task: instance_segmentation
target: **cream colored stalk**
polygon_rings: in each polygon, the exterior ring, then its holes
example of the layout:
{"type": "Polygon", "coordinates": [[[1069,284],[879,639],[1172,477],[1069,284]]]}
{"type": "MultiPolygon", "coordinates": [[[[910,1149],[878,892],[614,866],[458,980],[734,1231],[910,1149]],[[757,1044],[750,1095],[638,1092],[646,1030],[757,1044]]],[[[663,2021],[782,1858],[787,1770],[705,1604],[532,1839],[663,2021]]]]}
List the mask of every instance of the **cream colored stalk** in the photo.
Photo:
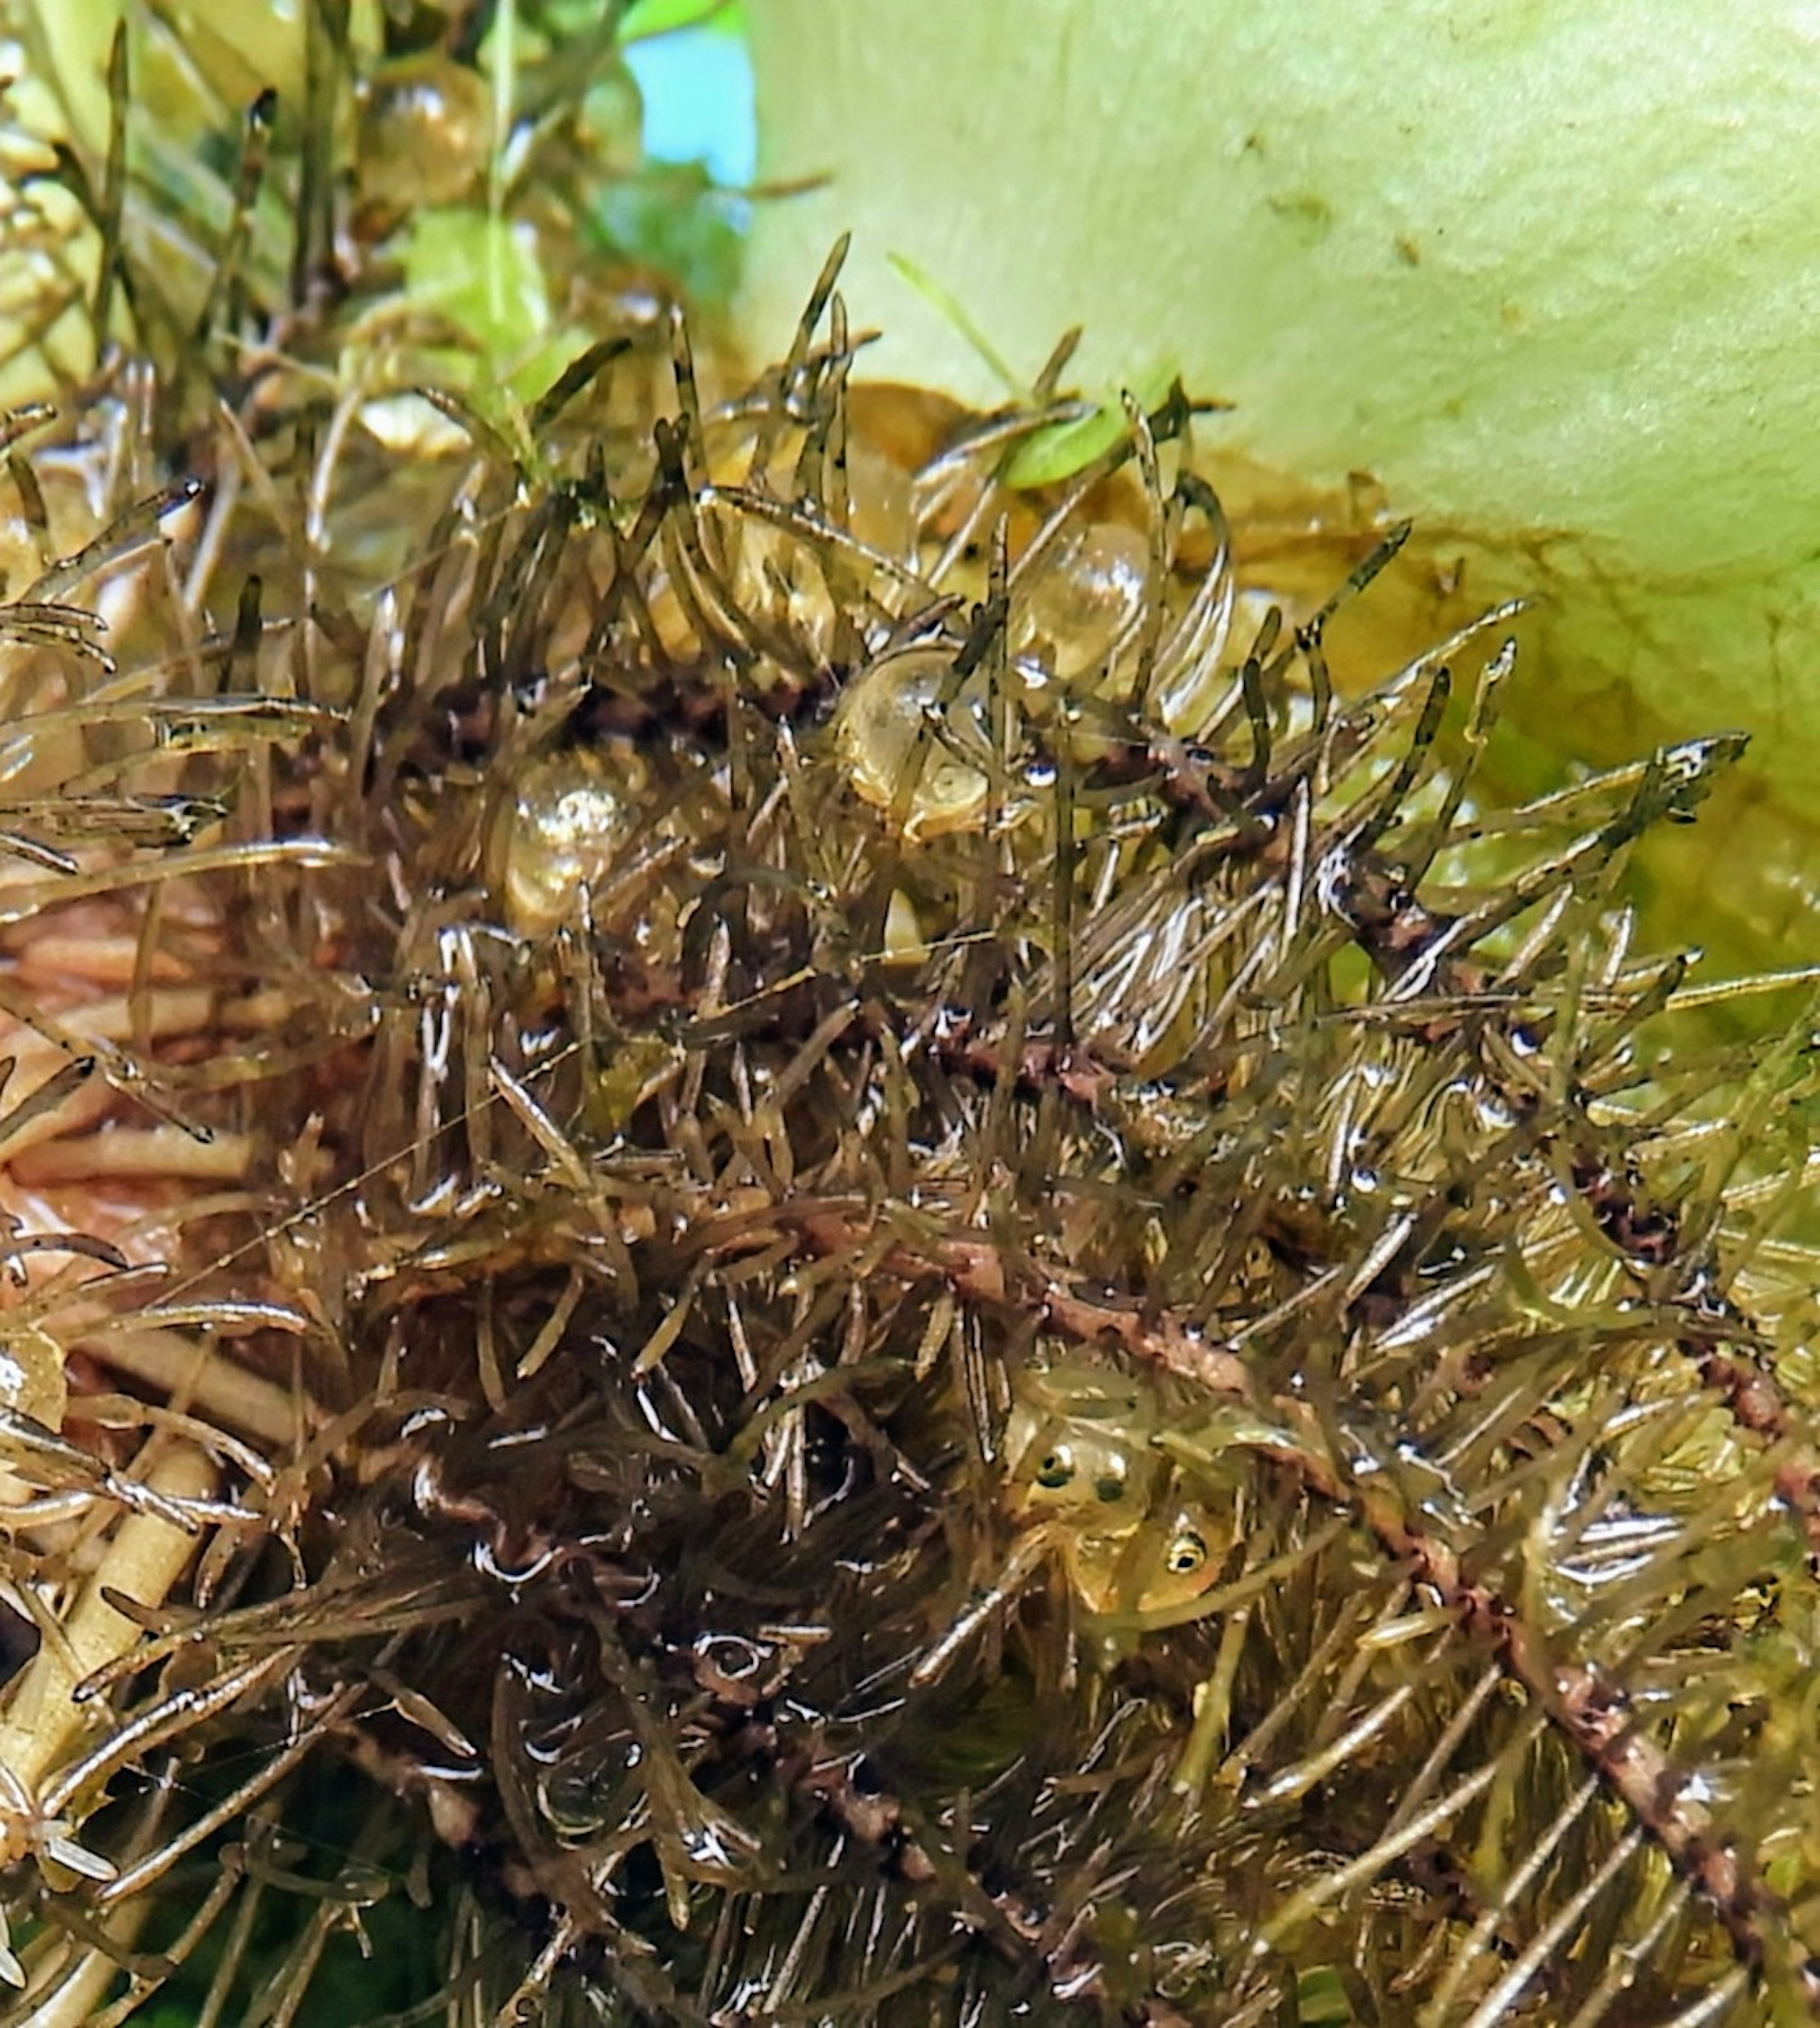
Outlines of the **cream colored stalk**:
{"type": "MultiPolygon", "coordinates": [[[[0,1768],[29,1794],[35,1792],[64,1760],[91,1712],[72,1700],[73,1689],[86,1677],[122,1656],[140,1635],[139,1624],[111,1604],[103,1593],[109,1589],[149,1608],[159,1606],[198,1549],[198,1538],[157,1514],[141,1512],[124,1516],[99,1565],[63,1624],[68,1650],[47,1641],[13,1688],[0,1723],[0,1768]]],[[[166,1453],[147,1476],[150,1490],[174,1501],[206,1501],[216,1490],[213,1469],[201,1451],[184,1445],[166,1453]]]]}

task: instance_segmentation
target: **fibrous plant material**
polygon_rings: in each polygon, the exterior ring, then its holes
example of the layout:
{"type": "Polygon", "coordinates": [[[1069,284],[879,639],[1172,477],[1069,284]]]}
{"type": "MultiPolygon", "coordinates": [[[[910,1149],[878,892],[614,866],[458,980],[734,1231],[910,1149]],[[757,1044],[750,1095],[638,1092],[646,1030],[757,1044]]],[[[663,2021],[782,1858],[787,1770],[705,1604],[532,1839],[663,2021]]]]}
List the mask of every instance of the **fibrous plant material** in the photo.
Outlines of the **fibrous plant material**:
{"type": "Polygon", "coordinates": [[[130,263],[139,330],[55,415],[20,418],[8,474],[42,557],[0,606],[6,709],[7,1251],[8,1601],[42,1637],[4,1715],[13,2022],[403,2020],[1740,2022],[1813,2010],[1820,1877],[1810,1821],[1820,1463],[1812,1441],[1811,1018],[1722,1048],[1681,957],[1632,950],[1623,861],[1647,827],[1689,818],[1737,738],[1696,739],[1511,809],[1484,806],[1474,775],[1517,660],[1500,609],[1371,682],[1328,649],[1403,538],[1371,532],[1336,567],[1331,598],[1285,610],[1248,579],[1175,390],[1077,470],[1048,453],[1082,420],[1053,367],[1027,406],[975,416],[904,389],[860,389],[832,262],[785,361],[704,393],[678,313],[595,287],[587,349],[529,405],[438,385],[422,405],[350,337],[381,283],[359,265],[284,328],[258,287],[176,357],[130,263]]]}

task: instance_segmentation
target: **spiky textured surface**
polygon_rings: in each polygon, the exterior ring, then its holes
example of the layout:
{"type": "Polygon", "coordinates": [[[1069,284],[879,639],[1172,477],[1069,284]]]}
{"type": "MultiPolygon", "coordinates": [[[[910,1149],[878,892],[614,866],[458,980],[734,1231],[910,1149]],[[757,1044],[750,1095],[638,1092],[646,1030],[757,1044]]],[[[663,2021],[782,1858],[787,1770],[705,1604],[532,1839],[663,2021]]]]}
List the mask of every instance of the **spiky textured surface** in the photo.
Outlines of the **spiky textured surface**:
{"type": "Polygon", "coordinates": [[[1696,741],[1513,811],[1481,807],[1472,773],[1515,664],[1499,612],[1372,685],[1328,668],[1328,622],[1396,561],[1392,531],[1323,607],[1235,623],[1230,542],[1174,398],[1082,472],[1014,488],[1007,463],[1069,409],[966,416],[901,391],[849,401],[849,335],[824,291],[790,358],[704,413],[679,320],[625,308],[513,446],[477,417],[434,458],[386,450],[372,386],[326,379],[339,326],[305,320],[254,359],[117,360],[21,447],[12,483],[101,536],[1,608],[13,849],[38,860],[0,890],[21,1066],[50,1083],[1,1120],[20,1259],[60,1226],[76,1266],[32,1282],[2,1321],[21,1364],[9,1456],[51,1503],[15,1514],[6,1575],[54,1638],[13,1687],[17,1715],[126,1508],[196,1531],[195,1560],[15,1804],[7,1908],[37,2005],[117,1954],[87,2006],[111,2021],[167,1990],[211,2019],[599,2020],[1656,2022],[1796,2018],[1812,2005],[1815,1460],[1809,1440],[1813,1269],[1800,1212],[1812,1103],[1809,1026],[1721,1048],[1675,957],[1631,951],[1622,868],[1645,827],[1690,816],[1735,739],[1696,741]],[[1143,563],[1108,629],[1079,560],[1112,529],[1143,563]],[[934,675],[893,737],[852,701],[903,667],[934,675]],[[1108,1489],[1077,1502],[1051,1463],[1071,1444],[1108,1489]],[[202,1490],[158,1481],[175,1455],[209,1461],[202,1490]]]}

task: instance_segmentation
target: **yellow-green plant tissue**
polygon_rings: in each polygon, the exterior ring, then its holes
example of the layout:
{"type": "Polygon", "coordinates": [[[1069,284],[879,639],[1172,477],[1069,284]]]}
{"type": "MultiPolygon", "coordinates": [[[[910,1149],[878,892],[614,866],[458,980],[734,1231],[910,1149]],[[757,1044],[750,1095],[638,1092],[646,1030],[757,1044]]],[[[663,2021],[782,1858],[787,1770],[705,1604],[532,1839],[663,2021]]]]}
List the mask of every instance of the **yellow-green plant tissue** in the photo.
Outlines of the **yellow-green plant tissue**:
{"type": "Polygon", "coordinates": [[[893,268],[893,258],[932,278],[1017,370],[1033,374],[1064,326],[1086,326],[1074,371],[1083,386],[1134,383],[1160,367],[1236,406],[1208,438],[1319,483],[1363,470],[1445,550],[1466,557],[1482,598],[1519,590],[1537,601],[1525,648],[1546,661],[1516,707],[1534,766],[1607,757],[1647,736],[1739,725],[1754,747],[1708,853],[1663,875],[1718,886],[1740,949],[1756,957],[1811,948],[1815,916],[1804,873],[1820,731],[1813,624],[1820,609],[1820,414],[1814,325],[1820,280],[1820,181],[1806,170],[1820,61],[1820,11],[1800,0],[1585,5],[1583,0],[1360,0],[1289,8],[1223,0],[1028,0],[1013,8],[964,0],[760,0],[752,15],[765,177],[822,179],[812,195],[760,209],[747,306],[766,335],[785,325],[835,229],[856,230],[846,287],[856,320],[887,330],[867,370],[947,383],[973,399],[995,390],[977,350],[893,268]]]}

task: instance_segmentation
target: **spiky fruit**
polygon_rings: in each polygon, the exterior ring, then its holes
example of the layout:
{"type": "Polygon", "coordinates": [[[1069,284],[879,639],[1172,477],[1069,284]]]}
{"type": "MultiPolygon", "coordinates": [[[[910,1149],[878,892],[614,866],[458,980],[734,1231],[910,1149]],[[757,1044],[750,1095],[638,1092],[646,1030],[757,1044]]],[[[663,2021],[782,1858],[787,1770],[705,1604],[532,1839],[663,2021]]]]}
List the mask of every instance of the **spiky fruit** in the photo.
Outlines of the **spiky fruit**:
{"type": "Polygon", "coordinates": [[[785,360],[701,395],[680,319],[595,295],[597,344],[530,412],[440,399],[452,431],[397,450],[397,391],[323,307],[242,380],[203,342],[182,372],[127,365],[17,443],[22,501],[80,472],[106,538],[3,609],[22,879],[1,908],[32,1080],[4,1122],[18,1252],[77,1251],[13,1308],[13,1467],[46,1495],[15,1512],[6,1573],[48,1635],[5,1715],[17,2021],[113,2020],[166,2004],[219,2019],[1065,2021],[1744,2022],[1811,2007],[1816,1869],[1807,1829],[1819,1472],[1810,1438],[1814,1255],[1799,1199],[1813,1095],[1807,1019],[1722,1045],[1679,957],[1633,952],[1623,864],[1646,828],[1690,817],[1738,738],[1696,738],[1512,809],[1485,802],[1474,773],[1516,661],[1500,609],[1377,674],[1343,631],[1396,575],[1400,529],[1334,538],[1326,599],[1274,601],[1197,465],[1179,390],[1071,470],[1065,400],[979,416],[902,388],[860,390],[831,266],[785,360]]]}

